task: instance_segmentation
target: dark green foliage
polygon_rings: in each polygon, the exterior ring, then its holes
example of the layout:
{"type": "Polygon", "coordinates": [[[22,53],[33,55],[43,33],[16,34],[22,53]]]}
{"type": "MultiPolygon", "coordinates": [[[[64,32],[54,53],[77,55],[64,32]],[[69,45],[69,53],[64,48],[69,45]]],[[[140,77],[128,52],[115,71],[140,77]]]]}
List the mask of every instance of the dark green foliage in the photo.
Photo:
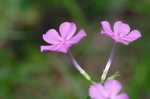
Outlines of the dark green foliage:
{"type": "Polygon", "coordinates": [[[91,99],[89,96],[85,99],[91,99]]]}

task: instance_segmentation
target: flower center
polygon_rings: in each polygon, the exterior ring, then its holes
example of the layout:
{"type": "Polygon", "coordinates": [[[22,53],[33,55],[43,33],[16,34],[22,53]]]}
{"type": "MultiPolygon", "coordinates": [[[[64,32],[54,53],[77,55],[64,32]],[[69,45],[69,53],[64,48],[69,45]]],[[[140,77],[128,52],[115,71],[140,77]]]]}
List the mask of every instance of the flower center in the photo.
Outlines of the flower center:
{"type": "Polygon", "coordinates": [[[60,43],[65,43],[67,41],[63,39],[62,39],[58,41],[60,41],[60,43]]]}

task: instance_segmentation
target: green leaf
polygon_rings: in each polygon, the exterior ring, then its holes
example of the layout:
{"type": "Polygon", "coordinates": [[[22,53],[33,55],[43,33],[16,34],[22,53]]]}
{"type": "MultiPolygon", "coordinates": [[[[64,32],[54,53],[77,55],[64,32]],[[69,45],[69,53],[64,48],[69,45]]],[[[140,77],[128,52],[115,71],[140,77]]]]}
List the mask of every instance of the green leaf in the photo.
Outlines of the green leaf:
{"type": "Polygon", "coordinates": [[[85,99],[91,99],[89,96],[85,99]]]}
{"type": "Polygon", "coordinates": [[[107,80],[111,80],[115,79],[121,75],[117,73],[116,73],[111,76],[107,78],[107,80]]]}

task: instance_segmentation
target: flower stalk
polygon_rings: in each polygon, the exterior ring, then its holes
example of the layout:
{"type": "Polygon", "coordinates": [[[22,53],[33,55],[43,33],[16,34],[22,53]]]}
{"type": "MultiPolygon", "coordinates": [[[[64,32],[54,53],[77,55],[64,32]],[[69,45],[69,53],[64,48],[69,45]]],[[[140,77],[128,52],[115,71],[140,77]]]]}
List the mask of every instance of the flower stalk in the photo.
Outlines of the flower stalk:
{"type": "Polygon", "coordinates": [[[118,43],[114,42],[113,47],[110,54],[109,58],[106,65],[101,77],[101,82],[104,82],[106,79],[108,73],[111,66],[114,55],[115,54],[116,46],[116,44],[118,43]]]}
{"type": "Polygon", "coordinates": [[[83,77],[92,83],[94,83],[94,82],[89,75],[78,63],[74,57],[70,50],[68,52],[69,59],[70,58],[72,63],[75,67],[80,73],[83,77]]]}

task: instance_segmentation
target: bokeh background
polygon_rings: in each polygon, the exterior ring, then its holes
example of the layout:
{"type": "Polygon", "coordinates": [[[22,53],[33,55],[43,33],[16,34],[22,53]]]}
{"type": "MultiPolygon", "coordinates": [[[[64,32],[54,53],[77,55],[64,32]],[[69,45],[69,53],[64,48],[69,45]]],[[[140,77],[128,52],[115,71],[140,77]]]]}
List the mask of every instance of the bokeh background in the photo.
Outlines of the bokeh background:
{"type": "Polygon", "coordinates": [[[113,24],[116,20],[121,20],[129,24],[132,28],[140,30],[143,36],[142,38],[134,42],[128,46],[118,44],[118,49],[114,58],[113,64],[109,75],[119,72],[121,76],[117,78],[122,82],[124,88],[123,90],[128,93],[131,99],[150,99],[150,0],[1,0],[0,3],[0,99],[85,99],[88,94],[88,90],[90,83],[83,78],[73,66],[68,59],[67,55],[59,53],[51,52],[40,53],[40,45],[46,44],[42,39],[42,34],[46,32],[49,28],[54,28],[58,29],[60,24],[65,21],[72,21],[77,23],[79,29],[84,28],[89,35],[78,44],[74,45],[71,49],[76,58],[83,68],[91,75],[94,80],[98,80],[106,63],[109,53],[112,47],[113,41],[109,38],[99,34],[100,30],[100,21],[104,20],[108,20],[113,24]]]}

